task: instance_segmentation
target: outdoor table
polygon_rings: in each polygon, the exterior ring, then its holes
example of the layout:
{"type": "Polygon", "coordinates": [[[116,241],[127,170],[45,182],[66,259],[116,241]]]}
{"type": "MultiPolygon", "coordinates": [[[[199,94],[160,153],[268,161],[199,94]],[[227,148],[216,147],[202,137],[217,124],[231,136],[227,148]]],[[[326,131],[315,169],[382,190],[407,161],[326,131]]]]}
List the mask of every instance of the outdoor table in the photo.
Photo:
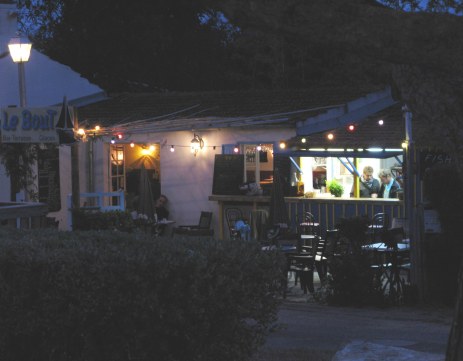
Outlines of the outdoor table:
{"type": "Polygon", "coordinates": [[[166,226],[174,223],[176,222],[172,220],[162,219],[152,225],[151,233],[155,235],[153,236],[158,236],[159,234],[159,227],[162,226],[166,227],[166,226]]]}
{"type": "Polygon", "coordinates": [[[385,276],[385,282],[382,286],[382,290],[389,289],[389,295],[393,297],[400,298],[403,294],[403,283],[400,277],[399,256],[406,256],[410,249],[409,243],[398,242],[392,245],[388,245],[381,242],[371,244],[362,246],[362,250],[368,252],[374,252],[374,258],[379,271],[380,277],[385,276]]]}

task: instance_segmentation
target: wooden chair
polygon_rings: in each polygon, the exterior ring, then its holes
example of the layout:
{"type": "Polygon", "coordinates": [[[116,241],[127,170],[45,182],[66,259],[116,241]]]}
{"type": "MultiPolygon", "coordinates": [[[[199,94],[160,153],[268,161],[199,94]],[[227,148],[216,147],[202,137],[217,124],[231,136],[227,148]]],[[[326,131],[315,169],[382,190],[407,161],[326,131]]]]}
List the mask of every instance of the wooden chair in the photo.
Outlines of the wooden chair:
{"type": "Polygon", "coordinates": [[[199,221],[197,225],[180,225],[173,228],[172,233],[173,238],[176,234],[181,235],[189,237],[210,237],[212,238],[214,234],[214,230],[210,228],[212,220],[212,212],[201,211],[199,221]]]}

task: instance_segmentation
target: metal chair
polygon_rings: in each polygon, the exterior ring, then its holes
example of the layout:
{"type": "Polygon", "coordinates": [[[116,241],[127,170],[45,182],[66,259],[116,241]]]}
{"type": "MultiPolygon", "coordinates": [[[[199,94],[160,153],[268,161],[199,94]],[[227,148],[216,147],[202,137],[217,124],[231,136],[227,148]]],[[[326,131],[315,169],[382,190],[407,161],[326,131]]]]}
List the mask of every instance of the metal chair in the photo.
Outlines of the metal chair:
{"type": "Polygon", "coordinates": [[[320,236],[320,224],[315,222],[315,216],[310,212],[304,212],[304,218],[303,222],[299,223],[298,227],[298,231],[302,247],[312,247],[315,238],[320,236]]]}
{"type": "Polygon", "coordinates": [[[388,229],[390,224],[390,219],[388,214],[386,213],[376,213],[372,218],[371,223],[368,229],[367,234],[371,243],[377,242],[381,240],[381,235],[384,231],[388,229]]]}
{"type": "Polygon", "coordinates": [[[299,223],[299,232],[302,236],[302,234],[311,235],[316,235],[320,236],[320,224],[316,222],[315,223],[315,218],[313,214],[310,212],[305,212],[304,214],[304,218],[303,222],[299,223]]]}

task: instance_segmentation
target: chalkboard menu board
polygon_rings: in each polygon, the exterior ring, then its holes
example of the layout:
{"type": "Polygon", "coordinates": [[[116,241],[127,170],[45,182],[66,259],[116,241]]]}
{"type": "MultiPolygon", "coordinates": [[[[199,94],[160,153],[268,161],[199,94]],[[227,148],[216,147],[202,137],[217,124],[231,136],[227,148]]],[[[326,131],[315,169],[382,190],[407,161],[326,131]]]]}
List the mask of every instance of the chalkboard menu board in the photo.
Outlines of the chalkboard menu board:
{"type": "Polygon", "coordinates": [[[278,169],[280,174],[281,180],[283,187],[283,191],[285,196],[289,196],[290,194],[290,175],[291,163],[289,157],[285,155],[274,154],[274,169],[278,169]]]}
{"type": "Polygon", "coordinates": [[[59,211],[61,208],[60,187],[59,170],[59,148],[52,148],[48,149],[38,149],[38,185],[39,201],[48,204],[48,209],[50,212],[59,211]]]}
{"type": "Polygon", "coordinates": [[[243,182],[244,172],[244,155],[217,154],[215,156],[214,173],[212,194],[219,195],[241,195],[239,187],[243,182]]]}

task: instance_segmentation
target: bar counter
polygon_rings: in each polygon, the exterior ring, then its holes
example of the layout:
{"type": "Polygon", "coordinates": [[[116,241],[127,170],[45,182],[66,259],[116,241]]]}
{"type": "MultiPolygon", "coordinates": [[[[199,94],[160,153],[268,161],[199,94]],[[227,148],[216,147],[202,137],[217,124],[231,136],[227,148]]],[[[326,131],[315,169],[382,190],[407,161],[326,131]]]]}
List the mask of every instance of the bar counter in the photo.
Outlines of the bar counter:
{"type": "MultiPolygon", "coordinates": [[[[354,216],[366,216],[371,218],[376,213],[388,213],[391,219],[404,217],[404,202],[398,199],[366,198],[336,198],[326,195],[319,195],[313,198],[297,197],[285,197],[285,200],[291,225],[291,227],[296,227],[303,219],[304,212],[311,212],[317,221],[321,225],[322,231],[328,229],[333,229],[340,218],[346,218],[354,216]]],[[[224,217],[226,207],[247,208],[251,207],[251,210],[264,209],[268,210],[270,205],[270,196],[223,195],[212,195],[208,197],[210,201],[217,201],[219,206],[219,236],[224,238],[224,227],[227,227],[224,217]]]]}

